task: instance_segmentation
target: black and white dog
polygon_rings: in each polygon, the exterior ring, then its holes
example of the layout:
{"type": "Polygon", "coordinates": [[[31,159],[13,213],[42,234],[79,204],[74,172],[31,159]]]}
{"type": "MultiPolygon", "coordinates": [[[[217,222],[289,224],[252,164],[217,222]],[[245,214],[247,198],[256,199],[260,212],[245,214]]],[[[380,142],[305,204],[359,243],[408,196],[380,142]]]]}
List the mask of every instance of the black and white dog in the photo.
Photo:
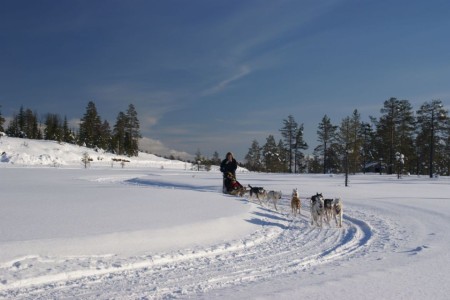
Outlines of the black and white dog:
{"type": "Polygon", "coordinates": [[[250,184],[248,185],[250,189],[249,191],[250,199],[257,198],[259,201],[262,206],[262,200],[266,197],[267,193],[263,187],[252,187],[250,184]]]}
{"type": "Polygon", "coordinates": [[[312,225],[316,224],[318,227],[322,227],[324,211],[324,204],[323,197],[321,193],[315,193],[317,194],[313,196],[312,195],[310,204],[311,220],[311,225],[312,225]]]}

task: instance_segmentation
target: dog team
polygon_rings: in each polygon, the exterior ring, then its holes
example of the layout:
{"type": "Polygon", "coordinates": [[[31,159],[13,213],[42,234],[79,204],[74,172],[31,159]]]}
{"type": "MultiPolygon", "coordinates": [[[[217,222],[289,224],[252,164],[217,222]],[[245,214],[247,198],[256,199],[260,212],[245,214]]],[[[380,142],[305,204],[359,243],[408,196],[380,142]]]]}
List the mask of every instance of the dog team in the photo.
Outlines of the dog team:
{"type": "MultiPolygon", "coordinates": [[[[325,199],[321,193],[317,193],[310,197],[310,219],[311,225],[322,227],[324,221],[329,225],[332,220],[334,220],[337,227],[342,227],[343,215],[343,204],[341,198],[325,199]]],[[[248,194],[250,200],[257,199],[261,205],[263,205],[263,201],[272,202],[276,211],[278,211],[277,205],[282,197],[282,192],[273,190],[267,191],[262,187],[257,187],[248,185],[249,189],[243,187],[238,195],[243,196],[248,194]]],[[[298,214],[301,215],[301,202],[297,188],[294,188],[291,197],[291,213],[294,217],[298,214]]]]}
{"type": "MultiPolygon", "coordinates": [[[[282,196],[281,191],[267,191],[262,187],[255,187],[248,185],[249,189],[241,185],[236,179],[235,173],[237,168],[237,162],[234,158],[232,153],[228,152],[225,158],[221,163],[220,170],[224,175],[223,188],[223,192],[229,194],[243,196],[248,193],[250,198],[251,199],[256,198],[262,206],[263,205],[262,201],[266,199],[272,202],[276,211],[278,211],[277,204],[280,200],[282,196]]],[[[323,221],[327,222],[329,226],[332,218],[334,219],[337,227],[342,227],[343,211],[343,204],[340,198],[328,199],[324,199],[321,193],[317,193],[310,198],[311,225],[322,227],[323,221]]],[[[292,193],[291,202],[291,212],[293,216],[301,215],[301,201],[297,189],[295,188],[292,193]]]]}

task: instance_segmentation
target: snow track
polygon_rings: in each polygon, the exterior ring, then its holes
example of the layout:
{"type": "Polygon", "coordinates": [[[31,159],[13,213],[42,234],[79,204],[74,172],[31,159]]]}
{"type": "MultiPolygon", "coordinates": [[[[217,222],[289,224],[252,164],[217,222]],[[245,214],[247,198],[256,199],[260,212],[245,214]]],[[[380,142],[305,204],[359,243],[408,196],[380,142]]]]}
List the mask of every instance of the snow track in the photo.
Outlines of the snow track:
{"type": "MultiPolygon", "coordinates": [[[[362,215],[358,218],[345,215],[343,229],[333,228],[326,225],[322,228],[311,227],[307,216],[292,218],[287,214],[279,213],[263,207],[257,207],[254,219],[247,221],[260,223],[260,229],[244,239],[232,241],[206,248],[188,249],[179,252],[140,257],[84,257],[68,258],[59,265],[65,266],[51,274],[46,270],[44,275],[17,281],[7,282],[0,286],[0,296],[4,297],[44,299],[52,298],[57,299],[69,298],[74,294],[79,298],[93,298],[110,299],[137,298],[164,299],[200,295],[211,290],[264,281],[287,274],[293,274],[345,259],[361,256],[370,245],[375,235],[373,229],[362,219],[362,215]],[[74,270],[73,265],[78,265],[79,271],[64,272],[64,268],[74,270]]],[[[45,267],[45,259],[37,257],[25,257],[22,261],[11,267],[17,269],[17,264],[24,265],[45,267]]],[[[280,205],[281,209],[287,211],[287,202],[280,205]]]]}

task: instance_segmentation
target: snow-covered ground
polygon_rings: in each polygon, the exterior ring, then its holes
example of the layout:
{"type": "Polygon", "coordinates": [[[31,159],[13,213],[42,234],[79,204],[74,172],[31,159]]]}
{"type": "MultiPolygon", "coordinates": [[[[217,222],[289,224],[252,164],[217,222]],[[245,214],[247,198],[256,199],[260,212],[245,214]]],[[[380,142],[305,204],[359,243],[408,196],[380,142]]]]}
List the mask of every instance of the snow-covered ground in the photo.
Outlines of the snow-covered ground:
{"type": "Polygon", "coordinates": [[[82,154],[87,149],[45,141],[34,141],[1,137],[0,152],[4,152],[0,165],[0,298],[11,299],[168,299],[172,298],[225,299],[447,299],[450,292],[447,274],[450,267],[450,179],[446,177],[435,178],[408,176],[398,179],[394,176],[370,174],[350,176],[350,186],[345,188],[343,175],[313,175],[267,174],[238,172],[238,180],[245,185],[250,184],[284,192],[278,212],[269,204],[221,194],[221,175],[216,169],[210,172],[192,171],[190,165],[143,154],[123,166],[111,163],[112,155],[89,152],[93,159],[90,168],[84,169],[81,163],[82,154]],[[341,197],[344,202],[344,224],[342,229],[327,224],[320,228],[309,225],[308,197],[321,191],[326,198],[341,197]],[[302,199],[302,216],[294,217],[289,214],[289,197],[293,188],[298,188],[302,199]]]}

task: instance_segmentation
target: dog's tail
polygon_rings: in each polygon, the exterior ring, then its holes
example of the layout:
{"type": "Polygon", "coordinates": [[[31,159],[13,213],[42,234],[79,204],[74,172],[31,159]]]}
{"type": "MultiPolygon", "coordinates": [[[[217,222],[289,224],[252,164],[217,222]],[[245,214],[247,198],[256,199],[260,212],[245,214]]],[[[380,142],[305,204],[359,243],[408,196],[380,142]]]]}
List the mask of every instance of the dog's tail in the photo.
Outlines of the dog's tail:
{"type": "Polygon", "coordinates": [[[253,189],[251,185],[249,183],[248,186],[250,189],[250,197],[254,196],[253,195],[253,189]]]}

